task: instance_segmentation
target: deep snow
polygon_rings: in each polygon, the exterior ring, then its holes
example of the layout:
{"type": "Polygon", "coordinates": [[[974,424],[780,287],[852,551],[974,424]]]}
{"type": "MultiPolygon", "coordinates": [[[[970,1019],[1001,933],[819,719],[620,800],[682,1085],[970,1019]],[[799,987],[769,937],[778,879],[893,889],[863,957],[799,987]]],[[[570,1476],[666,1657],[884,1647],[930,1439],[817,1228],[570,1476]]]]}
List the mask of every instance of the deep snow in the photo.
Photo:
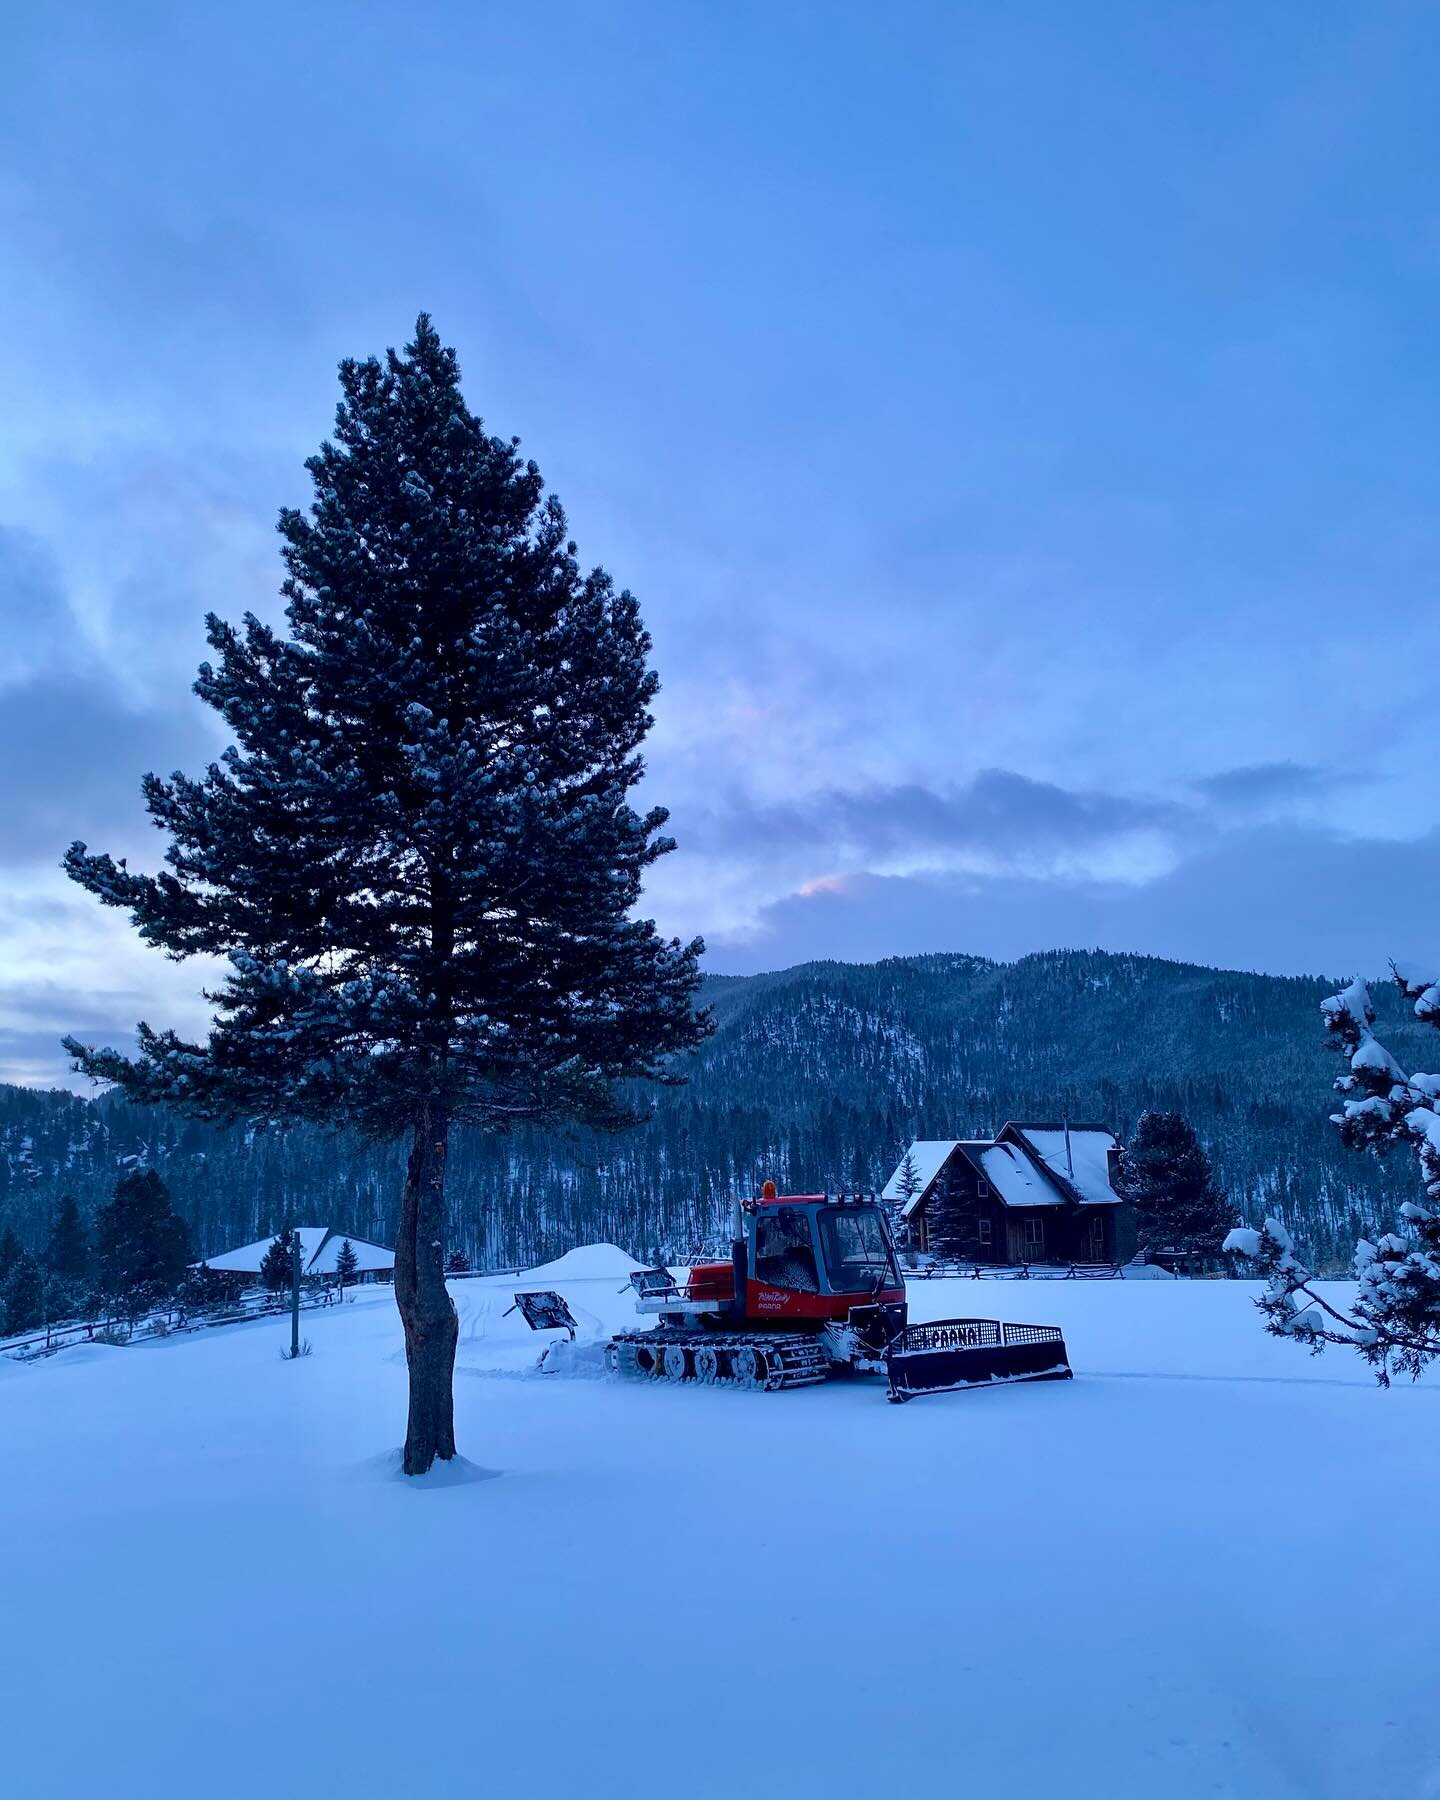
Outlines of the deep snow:
{"type": "Polygon", "coordinates": [[[621,1262],[580,1255],[572,1275],[452,1283],[462,1322],[456,1401],[463,1465],[413,1485],[395,1472],[404,1401],[403,1351],[388,1289],[304,1319],[313,1357],[281,1362],[288,1324],[275,1319],[127,1349],[83,1347],[33,1365],[0,1361],[0,1572],[5,1600],[0,1718],[7,1792],[53,1800],[157,1795],[646,1794],[668,1786],[694,1796],[994,1795],[997,1800],[1182,1800],[1203,1795],[1391,1800],[1440,1794],[1440,1601],[1424,1526],[1440,1475],[1440,1383],[1380,1392],[1358,1362],[1263,1337],[1247,1283],[924,1282],[911,1288],[917,1317],[978,1313],[1064,1325],[1078,1379],[886,1405],[882,1383],[859,1381],[778,1395],[648,1388],[597,1377],[591,1345],[633,1316],[621,1262]],[[506,1308],[519,1285],[558,1285],[582,1323],[573,1375],[530,1376],[540,1344],[506,1308]]]}

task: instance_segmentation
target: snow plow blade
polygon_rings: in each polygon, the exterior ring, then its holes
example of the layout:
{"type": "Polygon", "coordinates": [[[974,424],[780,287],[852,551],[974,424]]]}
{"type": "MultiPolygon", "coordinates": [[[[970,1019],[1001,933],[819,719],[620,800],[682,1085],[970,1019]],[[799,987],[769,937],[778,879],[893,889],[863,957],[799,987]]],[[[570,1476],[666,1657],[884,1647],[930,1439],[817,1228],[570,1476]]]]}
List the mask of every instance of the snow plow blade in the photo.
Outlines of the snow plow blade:
{"type": "Polygon", "coordinates": [[[1011,1382],[1072,1378],[1063,1334],[1058,1327],[1012,1324],[980,1319],[951,1319],[907,1326],[891,1343],[886,1354],[890,1401],[903,1402],[921,1394],[947,1392],[1011,1382]]]}

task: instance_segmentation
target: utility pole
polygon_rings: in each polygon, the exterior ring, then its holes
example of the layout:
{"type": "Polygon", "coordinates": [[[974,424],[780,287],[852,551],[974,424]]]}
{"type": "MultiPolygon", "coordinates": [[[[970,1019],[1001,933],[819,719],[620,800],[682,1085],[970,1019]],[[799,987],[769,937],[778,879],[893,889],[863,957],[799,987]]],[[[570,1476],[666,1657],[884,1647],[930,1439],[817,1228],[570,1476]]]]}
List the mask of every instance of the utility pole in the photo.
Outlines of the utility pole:
{"type": "Polygon", "coordinates": [[[300,1275],[301,1237],[299,1227],[294,1227],[292,1233],[291,1320],[292,1324],[291,1359],[298,1359],[300,1354],[300,1275]]]}

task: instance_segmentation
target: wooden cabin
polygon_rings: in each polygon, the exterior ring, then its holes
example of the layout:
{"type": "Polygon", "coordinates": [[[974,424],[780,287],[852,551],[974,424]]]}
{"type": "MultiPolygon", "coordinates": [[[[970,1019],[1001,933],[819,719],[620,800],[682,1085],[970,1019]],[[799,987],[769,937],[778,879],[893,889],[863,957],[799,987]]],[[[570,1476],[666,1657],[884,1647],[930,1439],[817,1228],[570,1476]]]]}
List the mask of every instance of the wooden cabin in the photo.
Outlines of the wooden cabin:
{"type": "Polygon", "coordinates": [[[1120,1147],[1114,1133],[1101,1124],[1011,1121],[991,1140],[916,1140],[883,1191],[897,1211],[904,1240],[915,1250],[979,1264],[1082,1264],[1120,1261],[1135,1253],[1133,1211],[1114,1186],[1120,1147]]]}

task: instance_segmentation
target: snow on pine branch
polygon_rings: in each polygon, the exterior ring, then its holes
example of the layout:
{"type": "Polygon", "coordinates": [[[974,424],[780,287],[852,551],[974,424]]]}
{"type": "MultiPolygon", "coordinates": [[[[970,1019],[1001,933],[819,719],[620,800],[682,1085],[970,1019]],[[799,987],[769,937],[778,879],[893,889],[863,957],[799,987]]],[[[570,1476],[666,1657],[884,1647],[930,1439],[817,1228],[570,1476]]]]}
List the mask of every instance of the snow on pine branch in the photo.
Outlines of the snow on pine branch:
{"type": "MultiPolygon", "coordinates": [[[[1261,1230],[1243,1229],[1230,1232],[1224,1247],[1254,1262],[1267,1287],[1258,1304],[1272,1334],[1295,1337],[1317,1352],[1328,1342],[1354,1348],[1371,1363],[1383,1385],[1397,1372],[1415,1376],[1440,1353],[1440,1113],[1433,1104],[1440,1096],[1440,1076],[1407,1073],[1374,1034],[1375,1013],[1367,986],[1358,980],[1322,1003],[1322,1019],[1347,1056],[1348,1070],[1334,1085],[1344,1097],[1340,1111],[1331,1115],[1346,1144],[1382,1155],[1400,1145],[1417,1155],[1426,1199],[1404,1204],[1400,1230],[1357,1243],[1353,1262],[1358,1294],[1348,1313],[1314,1291],[1314,1275],[1297,1257],[1289,1234],[1278,1220],[1267,1218],[1261,1230]]],[[[1393,965],[1397,985],[1420,1018],[1440,1028],[1440,983],[1431,972],[1393,965]]]]}

